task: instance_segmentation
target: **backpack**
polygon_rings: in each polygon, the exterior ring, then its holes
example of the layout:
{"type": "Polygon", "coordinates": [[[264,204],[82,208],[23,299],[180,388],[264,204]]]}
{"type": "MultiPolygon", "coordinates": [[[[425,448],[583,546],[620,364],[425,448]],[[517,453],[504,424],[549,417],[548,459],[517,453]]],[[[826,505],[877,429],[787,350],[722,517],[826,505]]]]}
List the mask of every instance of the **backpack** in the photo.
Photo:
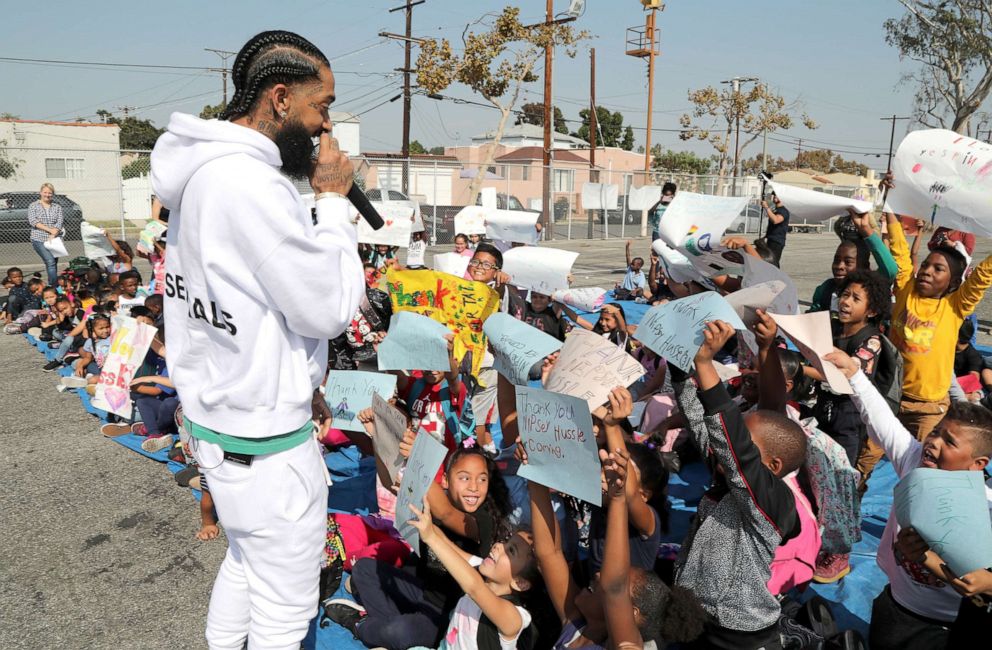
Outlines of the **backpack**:
{"type": "Polygon", "coordinates": [[[901,354],[891,341],[874,326],[866,326],[849,340],[845,352],[853,356],[856,350],[869,338],[874,335],[878,335],[881,343],[881,349],[872,381],[878,391],[885,399],[887,404],[894,414],[898,414],[901,400],[904,374],[903,359],[901,354]]]}

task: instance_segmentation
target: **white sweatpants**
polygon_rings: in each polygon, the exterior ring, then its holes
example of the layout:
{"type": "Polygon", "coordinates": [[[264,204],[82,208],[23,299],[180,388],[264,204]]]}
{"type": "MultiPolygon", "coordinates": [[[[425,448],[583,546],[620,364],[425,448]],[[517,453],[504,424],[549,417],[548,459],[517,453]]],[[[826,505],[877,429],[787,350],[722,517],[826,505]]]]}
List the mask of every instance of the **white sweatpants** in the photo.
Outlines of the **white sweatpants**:
{"type": "Polygon", "coordinates": [[[209,606],[206,635],[210,650],[241,650],[246,639],[251,650],[298,649],[318,606],[320,560],[326,538],[328,494],[321,453],[313,440],[286,451],[255,457],[250,467],[223,460],[223,451],[218,445],[196,439],[192,444],[194,455],[206,479],[219,519],[228,539],[229,547],[214,584],[209,606]]]}

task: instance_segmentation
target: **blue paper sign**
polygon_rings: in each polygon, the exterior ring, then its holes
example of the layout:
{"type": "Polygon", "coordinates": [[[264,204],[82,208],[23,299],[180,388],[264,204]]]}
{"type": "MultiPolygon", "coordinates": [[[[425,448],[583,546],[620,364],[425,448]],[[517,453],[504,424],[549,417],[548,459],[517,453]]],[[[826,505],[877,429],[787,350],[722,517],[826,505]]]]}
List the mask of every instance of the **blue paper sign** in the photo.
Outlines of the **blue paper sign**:
{"type": "Polygon", "coordinates": [[[396,375],[370,372],[331,370],[328,374],[325,390],[325,400],[332,414],[332,426],[341,430],[356,431],[364,431],[364,427],[357,419],[357,415],[360,411],[372,407],[372,394],[377,394],[386,400],[392,397],[396,386],[396,375]]]}
{"type": "Polygon", "coordinates": [[[950,471],[931,468],[917,468],[905,475],[894,488],[894,505],[897,521],[901,527],[913,527],[929,546],[950,568],[956,575],[962,576],[975,570],[992,566],[992,524],[982,471],[950,471]]]}
{"type": "Polygon", "coordinates": [[[419,510],[423,510],[423,501],[447,453],[447,448],[426,432],[420,432],[415,439],[402,479],[397,498],[395,512],[396,518],[395,527],[410,544],[415,552],[419,552],[419,530],[408,521],[414,517],[408,506],[412,504],[419,510]]]}
{"type": "Polygon", "coordinates": [[[403,370],[446,371],[450,370],[449,354],[444,336],[451,333],[445,326],[430,318],[410,311],[400,311],[394,313],[391,317],[387,335],[379,345],[377,353],[379,370],[403,370]]]}
{"type": "Polygon", "coordinates": [[[523,386],[516,386],[517,419],[521,442],[527,453],[528,463],[519,467],[518,475],[532,481],[599,506],[602,501],[600,474],[601,467],[588,403],[583,399],[523,386]]]}
{"type": "Polygon", "coordinates": [[[746,330],[745,325],[732,306],[716,292],[705,292],[656,306],[649,310],[639,324],[634,337],[654,352],[684,371],[689,372],[693,369],[693,360],[704,340],[702,330],[708,321],[723,320],[738,330],[746,330]]]}
{"type": "Polygon", "coordinates": [[[491,351],[495,359],[494,369],[513,383],[517,385],[527,385],[529,371],[532,367],[550,354],[560,349],[563,345],[561,341],[507,314],[497,313],[487,318],[483,325],[483,330],[489,342],[491,351]]]}

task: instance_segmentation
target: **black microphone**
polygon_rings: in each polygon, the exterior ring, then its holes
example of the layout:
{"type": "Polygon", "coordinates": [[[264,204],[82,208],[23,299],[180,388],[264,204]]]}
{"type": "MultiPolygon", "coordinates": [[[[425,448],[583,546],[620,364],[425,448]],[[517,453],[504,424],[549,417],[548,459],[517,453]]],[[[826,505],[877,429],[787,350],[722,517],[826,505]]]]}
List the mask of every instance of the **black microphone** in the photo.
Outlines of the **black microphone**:
{"type": "Polygon", "coordinates": [[[363,192],[357,185],[353,184],[346,194],[347,198],[353,205],[372,229],[377,230],[384,226],[384,222],[382,218],[363,192]]]}

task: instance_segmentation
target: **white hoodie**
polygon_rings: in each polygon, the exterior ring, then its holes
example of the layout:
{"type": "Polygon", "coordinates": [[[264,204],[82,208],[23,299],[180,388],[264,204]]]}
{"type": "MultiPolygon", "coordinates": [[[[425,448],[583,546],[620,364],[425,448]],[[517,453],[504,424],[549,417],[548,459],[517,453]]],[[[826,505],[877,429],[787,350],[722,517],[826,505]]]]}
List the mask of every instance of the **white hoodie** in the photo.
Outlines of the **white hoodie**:
{"type": "Polygon", "coordinates": [[[168,368],[187,417],[198,424],[218,432],[244,438],[262,438],[296,431],[310,418],[312,393],[322,380],[327,364],[327,341],[343,331],[357,309],[364,290],[364,276],[357,250],[356,229],[348,222],[349,202],[332,196],[316,202],[317,226],[292,183],[280,173],[281,159],[276,145],[266,136],[240,125],[175,113],[151,155],[153,192],[170,211],[164,303],[168,368]]]}

